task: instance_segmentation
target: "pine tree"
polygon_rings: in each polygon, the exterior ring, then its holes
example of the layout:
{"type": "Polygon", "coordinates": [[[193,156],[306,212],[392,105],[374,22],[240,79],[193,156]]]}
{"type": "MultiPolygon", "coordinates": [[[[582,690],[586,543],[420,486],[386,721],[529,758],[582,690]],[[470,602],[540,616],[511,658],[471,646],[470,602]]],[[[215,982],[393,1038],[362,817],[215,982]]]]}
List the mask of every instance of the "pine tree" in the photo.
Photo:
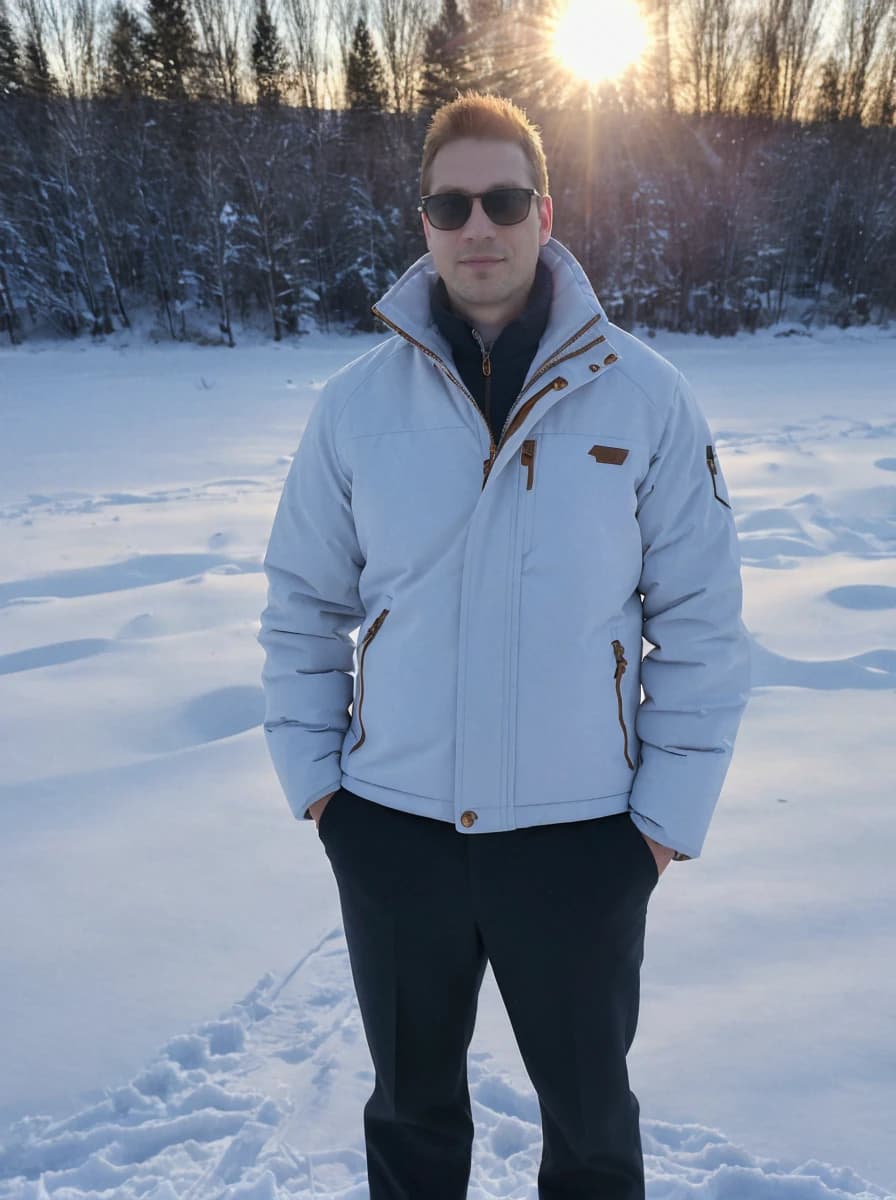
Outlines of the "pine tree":
{"type": "Polygon", "coordinates": [[[279,34],[266,0],[257,0],[253,39],[251,50],[252,66],[255,78],[258,104],[274,107],[280,103],[285,73],[287,69],[287,57],[279,34]]]}
{"type": "Polygon", "coordinates": [[[52,73],[42,38],[39,31],[31,31],[26,38],[24,48],[24,65],[22,73],[22,86],[25,93],[39,97],[48,97],[57,91],[56,81],[52,73]]]}
{"type": "Polygon", "coordinates": [[[111,11],[111,25],[105,46],[102,91],[105,95],[132,98],[140,94],[143,87],[144,65],[142,47],[143,32],[139,19],[122,0],[117,0],[111,11]]]}
{"type": "Polygon", "coordinates": [[[466,46],[467,22],[456,0],[443,0],[438,19],[427,31],[423,60],[423,70],[419,92],[420,102],[424,108],[432,110],[453,99],[457,91],[469,87],[471,74],[466,46]]]}
{"type": "Polygon", "coordinates": [[[191,90],[199,58],[194,32],[184,0],[148,0],[147,15],[150,28],[141,36],[142,49],[146,65],[148,87],[153,95],[167,99],[184,99],[191,90]]]}
{"type": "Polygon", "coordinates": [[[373,112],[383,112],[386,102],[386,90],[384,69],[370,33],[364,14],[357,21],[347,62],[346,77],[346,97],[348,106],[352,111],[373,112]]]}
{"type": "Polygon", "coordinates": [[[824,122],[837,122],[841,116],[843,92],[841,73],[838,63],[833,57],[829,57],[823,64],[815,102],[814,115],[816,120],[824,122]]]}
{"type": "Polygon", "coordinates": [[[22,85],[22,78],[19,63],[19,52],[7,14],[5,0],[0,0],[0,97],[18,92],[22,85]]]}

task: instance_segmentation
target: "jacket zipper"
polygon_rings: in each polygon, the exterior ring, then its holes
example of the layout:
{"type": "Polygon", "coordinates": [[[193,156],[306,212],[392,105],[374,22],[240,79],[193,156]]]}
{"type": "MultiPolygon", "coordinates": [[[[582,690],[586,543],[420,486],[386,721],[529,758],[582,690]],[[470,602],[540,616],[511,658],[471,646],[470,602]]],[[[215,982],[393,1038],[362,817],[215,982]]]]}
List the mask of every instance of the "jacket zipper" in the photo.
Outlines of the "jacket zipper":
{"type": "Polygon", "coordinates": [[[717,487],[717,466],[712,443],[706,446],[706,457],[707,465],[712,476],[713,490],[715,498],[721,503],[727,507],[731,508],[731,505],[718,494],[717,487]]]}
{"type": "Polygon", "coordinates": [[[475,399],[460,380],[451,372],[444,360],[433,351],[414,338],[404,330],[382,314],[374,305],[371,309],[374,316],[420,350],[437,364],[448,379],[458,387],[468,398],[485,426],[491,451],[495,449],[490,427],[475,399]]]}
{"type": "Polygon", "coordinates": [[[390,610],[388,608],[384,608],[368,629],[363,640],[358,670],[359,676],[359,692],[357,714],[358,723],[361,730],[361,736],[350,749],[349,753],[353,752],[362,745],[366,737],[366,732],[363,724],[362,713],[364,694],[364,663],[367,650],[383,623],[390,610]]]}
{"type": "Polygon", "coordinates": [[[627,763],[630,769],[634,770],[634,764],[630,757],[628,749],[628,733],[624,715],[621,682],[627,666],[627,662],[624,656],[624,647],[618,639],[613,639],[612,646],[616,663],[616,668],[614,677],[618,708],[618,715],[624,738],[624,752],[627,763]]]}
{"type": "Polygon", "coordinates": [[[484,459],[482,488],[484,488],[493,465],[502,444],[512,434],[514,425],[519,425],[531,409],[544,395],[553,390],[560,390],[568,385],[568,381],[562,377],[558,376],[528,399],[508,426],[506,422],[497,446],[492,442],[489,458],[484,459]]]}
{"type": "MultiPolygon", "coordinates": [[[[568,386],[567,380],[559,377],[542,389],[515,413],[512,405],[497,444],[493,439],[490,427],[474,397],[449,369],[442,358],[388,318],[387,319],[375,305],[370,309],[375,317],[419,349],[428,357],[438,364],[445,374],[470,400],[485,425],[489,440],[490,452],[484,463],[482,489],[484,487],[493,464],[504,440],[518,423],[517,418],[523,419],[537,400],[550,391],[568,386]]],[[[536,371],[514,403],[516,405],[531,385],[546,372],[562,362],[584,353],[606,339],[601,336],[567,355],[562,354],[567,349],[602,318],[599,312],[561,345],[552,357],[536,371]]]]}
{"type": "Polygon", "coordinates": [[[491,379],[492,371],[490,355],[490,348],[486,346],[478,330],[472,329],[472,334],[479,346],[482,356],[482,374],[485,379],[483,408],[486,422],[491,430],[491,379]]]}
{"type": "Polygon", "coordinates": [[[527,477],[526,490],[531,490],[533,486],[534,476],[534,465],[536,446],[536,439],[526,439],[522,444],[521,457],[520,461],[522,466],[527,468],[527,477]]]}

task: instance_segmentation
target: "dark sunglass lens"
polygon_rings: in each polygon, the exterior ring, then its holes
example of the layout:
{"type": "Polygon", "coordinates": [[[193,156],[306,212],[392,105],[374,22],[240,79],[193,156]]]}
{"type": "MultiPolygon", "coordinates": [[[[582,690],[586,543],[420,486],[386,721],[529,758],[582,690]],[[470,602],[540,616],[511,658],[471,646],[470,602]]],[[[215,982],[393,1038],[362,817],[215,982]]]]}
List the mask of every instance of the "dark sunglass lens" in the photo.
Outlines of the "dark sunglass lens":
{"type": "Polygon", "coordinates": [[[470,214],[472,207],[472,201],[466,196],[459,193],[444,193],[429,197],[426,203],[426,212],[432,224],[437,228],[445,230],[457,229],[464,225],[470,214]]]}
{"type": "Polygon", "coordinates": [[[483,206],[487,216],[496,224],[505,225],[520,223],[527,217],[530,208],[531,194],[522,188],[495,189],[487,194],[482,199],[483,206]]]}

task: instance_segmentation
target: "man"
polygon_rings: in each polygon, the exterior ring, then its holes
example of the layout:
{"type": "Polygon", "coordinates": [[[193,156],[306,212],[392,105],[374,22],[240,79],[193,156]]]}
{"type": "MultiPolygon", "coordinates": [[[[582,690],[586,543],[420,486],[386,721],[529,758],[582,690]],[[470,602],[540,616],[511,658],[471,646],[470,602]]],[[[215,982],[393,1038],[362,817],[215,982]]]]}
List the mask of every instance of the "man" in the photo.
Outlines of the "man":
{"type": "Polygon", "coordinates": [[[421,212],[428,251],[373,308],[395,335],[333,375],[315,404],[285,484],[265,560],[270,595],[262,619],[267,742],[292,812],[315,820],[338,885],[350,962],[376,1079],[363,1117],[371,1200],[462,1200],[469,1180],[473,1131],[465,1065],[485,964],[490,962],[540,1104],[544,1148],[538,1178],[539,1200],[634,1200],[645,1195],[637,1100],[629,1088],[626,1059],[636,1027],[647,903],[669,860],[698,858],[727,769],[750,684],[737,543],[728,495],[705,418],[678,369],[609,321],[578,262],[552,236],[552,205],[540,136],[518,107],[494,97],[467,93],[435,114],[423,150],[421,212]],[[349,633],[359,626],[356,671],[349,633]],[[652,647],[642,661],[642,633],[652,647]]]}

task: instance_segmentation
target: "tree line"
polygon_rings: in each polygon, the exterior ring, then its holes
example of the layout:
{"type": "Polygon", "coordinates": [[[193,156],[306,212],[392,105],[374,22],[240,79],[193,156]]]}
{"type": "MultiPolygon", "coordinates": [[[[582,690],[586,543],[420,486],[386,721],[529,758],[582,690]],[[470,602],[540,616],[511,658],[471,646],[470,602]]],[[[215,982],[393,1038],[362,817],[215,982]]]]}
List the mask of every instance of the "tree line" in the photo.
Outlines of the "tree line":
{"type": "Polygon", "coordinates": [[[574,80],[550,51],[554,0],[303,0],[147,0],[139,10],[117,0],[102,17],[93,0],[0,0],[0,330],[14,343],[36,330],[99,335],[130,326],[138,312],[155,314],[154,336],[221,340],[232,346],[241,327],[263,323],[275,340],[315,327],[373,327],[369,306],[424,248],[417,212],[419,155],[427,121],[436,108],[466,86],[495,90],[522,103],[544,133],[555,203],[555,233],[579,256],[612,318],[624,324],[725,334],[779,322],[885,323],[896,306],[896,0],[843,0],[833,47],[823,41],[821,0],[651,0],[652,48],[641,64],[613,82],[592,86],[574,80]]]}

